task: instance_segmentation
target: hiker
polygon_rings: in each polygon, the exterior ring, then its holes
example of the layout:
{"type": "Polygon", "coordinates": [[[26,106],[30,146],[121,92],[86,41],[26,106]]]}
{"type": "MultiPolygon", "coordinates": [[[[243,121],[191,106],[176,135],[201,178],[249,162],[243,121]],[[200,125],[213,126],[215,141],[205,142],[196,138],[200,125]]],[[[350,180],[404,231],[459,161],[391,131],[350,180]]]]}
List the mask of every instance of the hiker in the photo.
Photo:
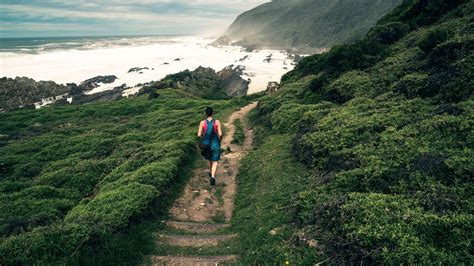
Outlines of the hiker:
{"type": "Polygon", "coordinates": [[[207,107],[205,111],[207,118],[200,123],[198,131],[198,137],[202,137],[201,146],[201,152],[207,161],[208,159],[210,183],[214,187],[216,180],[215,181],[218,164],[219,159],[220,161],[220,142],[222,138],[222,131],[221,124],[219,120],[214,120],[213,117],[214,112],[211,107],[207,107]]]}

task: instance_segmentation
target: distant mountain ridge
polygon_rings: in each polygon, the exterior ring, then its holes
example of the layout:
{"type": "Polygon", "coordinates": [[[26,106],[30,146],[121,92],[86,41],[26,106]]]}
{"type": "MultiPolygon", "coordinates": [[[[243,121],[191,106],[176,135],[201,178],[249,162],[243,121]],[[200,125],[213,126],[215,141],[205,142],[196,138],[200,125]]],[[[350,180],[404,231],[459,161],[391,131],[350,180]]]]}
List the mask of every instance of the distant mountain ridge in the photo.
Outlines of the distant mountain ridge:
{"type": "Polygon", "coordinates": [[[238,16],[225,33],[231,40],[236,41],[240,44],[246,46],[276,48],[283,49],[312,50],[331,47],[336,44],[346,43],[363,38],[370,28],[374,26],[379,19],[400,4],[403,0],[276,0],[263,4],[238,16]]]}

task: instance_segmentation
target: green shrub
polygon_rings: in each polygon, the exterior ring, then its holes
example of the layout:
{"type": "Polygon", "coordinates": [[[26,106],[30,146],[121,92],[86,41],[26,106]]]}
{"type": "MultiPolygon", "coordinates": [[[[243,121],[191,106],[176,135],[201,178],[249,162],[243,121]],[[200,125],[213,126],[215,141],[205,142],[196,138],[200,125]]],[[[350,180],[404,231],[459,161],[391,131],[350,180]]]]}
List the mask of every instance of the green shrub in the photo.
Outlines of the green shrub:
{"type": "Polygon", "coordinates": [[[235,129],[231,143],[232,144],[242,145],[244,143],[245,139],[245,134],[243,130],[242,124],[242,120],[240,119],[238,119],[234,121],[234,123],[235,129]]]}
{"type": "Polygon", "coordinates": [[[0,247],[0,260],[9,264],[65,264],[69,261],[80,261],[83,249],[92,250],[110,240],[112,235],[135,219],[140,219],[149,211],[148,207],[165,198],[172,183],[178,176],[178,169],[184,164],[188,164],[194,153],[195,131],[203,109],[209,105],[225,114],[248,102],[251,99],[212,101],[186,96],[183,92],[172,89],[161,89],[159,100],[149,101],[146,95],[130,99],[77,106],[53,107],[37,110],[24,110],[0,114],[0,130],[12,137],[8,144],[0,147],[0,233],[3,241],[0,247]]]}
{"type": "Polygon", "coordinates": [[[351,193],[344,204],[342,204],[337,215],[343,221],[338,221],[342,226],[341,231],[335,231],[339,236],[344,235],[347,242],[358,247],[349,247],[354,250],[360,250],[359,254],[350,254],[358,257],[357,261],[371,258],[378,262],[403,263],[419,263],[429,261],[435,261],[448,264],[461,261],[468,262],[471,256],[464,251],[469,250],[474,224],[474,217],[470,215],[447,215],[441,216],[424,212],[416,206],[416,202],[404,197],[379,194],[363,194],[351,193]]]}
{"type": "Polygon", "coordinates": [[[325,90],[326,99],[338,103],[343,103],[357,96],[362,97],[374,97],[382,93],[384,87],[376,78],[372,77],[368,73],[360,71],[349,71],[344,74],[327,86],[325,90]]]}
{"type": "Polygon", "coordinates": [[[297,130],[301,124],[301,120],[304,118],[304,114],[309,111],[313,110],[317,106],[294,104],[284,104],[277,110],[272,114],[271,119],[272,129],[276,132],[282,133],[286,133],[293,132],[297,130]]]}
{"type": "Polygon", "coordinates": [[[95,227],[106,232],[114,231],[128,224],[130,219],[135,216],[142,214],[151,203],[153,199],[157,198],[159,193],[154,187],[137,183],[129,183],[129,184],[107,192],[101,193],[92,199],[85,199],[69,212],[65,219],[65,223],[72,223],[83,224],[95,227]]]}
{"type": "Polygon", "coordinates": [[[427,32],[419,41],[417,46],[425,52],[429,52],[438,45],[447,41],[449,37],[449,32],[445,29],[440,28],[436,28],[427,32]]]}
{"type": "Polygon", "coordinates": [[[433,96],[433,92],[427,88],[427,84],[428,75],[423,73],[413,73],[405,76],[401,78],[398,82],[393,85],[393,90],[399,93],[404,95],[408,98],[422,97],[426,97],[433,96]]]}
{"type": "MultiPolygon", "coordinates": [[[[295,134],[291,149],[295,158],[304,163],[311,175],[306,187],[297,191],[297,198],[283,208],[292,211],[293,223],[300,230],[292,235],[292,243],[299,243],[301,249],[306,249],[305,239],[318,239],[312,248],[313,255],[323,251],[336,264],[467,264],[473,261],[472,235],[474,223],[473,185],[474,161],[472,130],[474,126],[473,73],[472,24],[474,5],[472,1],[415,1],[407,1],[380,21],[364,40],[350,45],[335,47],[329,52],[305,58],[289,73],[282,78],[283,85],[279,91],[261,101],[259,111],[265,124],[262,143],[258,152],[281,133],[295,134]]],[[[254,179],[260,180],[285,178],[278,175],[262,174],[254,179]]],[[[268,193],[272,188],[263,187],[259,194],[268,193]]],[[[250,203],[248,208],[256,208],[250,203]]]]}
{"type": "Polygon", "coordinates": [[[401,39],[409,30],[409,26],[403,23],[399,22],[391,22],[381,25],[377,25],[376,27],[372,28],[370,32],[368,33],[367,38],[371,39],[373,43],[374,42],[380,43],[385,45],[393,43],[401,39]]]}

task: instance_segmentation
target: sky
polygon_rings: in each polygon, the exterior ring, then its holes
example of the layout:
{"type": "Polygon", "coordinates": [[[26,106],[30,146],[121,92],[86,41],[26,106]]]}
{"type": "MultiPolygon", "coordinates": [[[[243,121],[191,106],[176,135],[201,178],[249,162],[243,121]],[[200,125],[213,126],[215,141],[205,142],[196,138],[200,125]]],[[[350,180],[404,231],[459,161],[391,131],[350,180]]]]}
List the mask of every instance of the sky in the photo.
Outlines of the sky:
{"type": "Polygon", "coordinates": [[[0,0],[0,38],[21,37],[78,36],[148,35],[161,34],[194,34],[217,35],[223,32],[239,14],[270,0],[133,0],[0,0]]]}

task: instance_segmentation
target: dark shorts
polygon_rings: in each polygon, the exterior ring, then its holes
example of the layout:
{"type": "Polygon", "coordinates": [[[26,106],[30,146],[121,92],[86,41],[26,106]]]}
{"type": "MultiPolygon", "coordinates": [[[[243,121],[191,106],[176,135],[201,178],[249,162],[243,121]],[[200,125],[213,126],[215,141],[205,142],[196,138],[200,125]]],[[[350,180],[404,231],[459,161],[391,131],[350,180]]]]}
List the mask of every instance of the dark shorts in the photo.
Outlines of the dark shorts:
{"type": "Polygon", "coordinates": [[[208,156],[205,156],[205,159],[211,161],[219,161],[220,159],[220,149],[211,149],[210,154],[209,152],[208,156]]]}

